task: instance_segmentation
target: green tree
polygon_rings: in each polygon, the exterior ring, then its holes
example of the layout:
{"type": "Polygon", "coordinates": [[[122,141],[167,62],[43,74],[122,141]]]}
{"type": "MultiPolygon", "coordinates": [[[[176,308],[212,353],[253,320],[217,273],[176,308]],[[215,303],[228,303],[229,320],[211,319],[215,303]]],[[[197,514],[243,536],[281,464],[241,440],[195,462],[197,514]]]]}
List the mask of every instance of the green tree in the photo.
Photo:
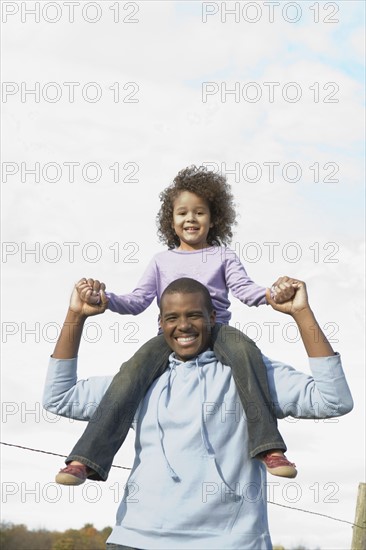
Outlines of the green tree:
{"type": "Polygon", "coordinates": [[[0,530],[1,550],[50,550],[52,546],[53,533],[45,530],[29,531],[26,526],[22,524],[18,525],[14,525],[9,523],[1,523],[0,530]]]}
{"type": "Polygon", "coordinates": [[[86,524],[81,530],[71,529],[67,530],[63,533],[44,530],[28,530],[24,524],[16,525],[9,523],[1,523],[0,528],[0,546],[1,550],[105,550],[105,542],[109,535],[112,529],[106,526],[103,530],[99,531],[91,524],[86,524]]]}
{"type": "Polygon", "coordinates": [[[105,550],[105,542],[106,538],[91,524],[86,524],[81,530],[70,529],[64,532],[52,546],[52,550],[105,550]]]}

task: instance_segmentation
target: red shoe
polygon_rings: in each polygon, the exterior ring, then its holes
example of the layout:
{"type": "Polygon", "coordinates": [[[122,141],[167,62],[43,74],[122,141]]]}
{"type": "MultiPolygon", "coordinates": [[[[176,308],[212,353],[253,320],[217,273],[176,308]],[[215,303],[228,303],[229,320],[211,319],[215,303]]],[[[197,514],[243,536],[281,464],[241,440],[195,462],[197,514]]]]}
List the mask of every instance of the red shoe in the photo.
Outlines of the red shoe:
{"type": "Polygon", "coordinates": [[[85,482],[88,477],[90,473],[90,469],[84,465],[73,465],[69,464],[64,468],[59,471],[55,478],[56,483],[66,485],[73,485],[75,486],[80,485],[85,482]]]}
{"type": "Polygon", "coordinates": [[[267,471],[273,475],[278,476],[290,478],[295,478],[297,475],[296,465],[288,461],[285,455],[267,454],[259,458],[265,464],[267,471]]]}

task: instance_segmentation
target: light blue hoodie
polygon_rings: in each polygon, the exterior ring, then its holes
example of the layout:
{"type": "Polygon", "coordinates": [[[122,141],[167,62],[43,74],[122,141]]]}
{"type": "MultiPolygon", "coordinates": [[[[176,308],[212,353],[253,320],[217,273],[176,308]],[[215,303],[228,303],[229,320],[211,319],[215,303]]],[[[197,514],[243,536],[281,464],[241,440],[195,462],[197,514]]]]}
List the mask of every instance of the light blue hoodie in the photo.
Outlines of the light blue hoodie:
{"type": "MultiPolygon", "coordinates": [[[[272,548],[268,527],[266,499],[266,471],[260,461],[249,458],[246,420],[229,367],[218,362],[210,349],[189,362],[180,362],[171,354],[169,367],[162,376],[153,383],[137,411],[135,426],[136,434],[135,459],[122,501],[117,512],[117,523],[107,542],[143,549],[180,550],[196,549],[255,550],[272,548]]],[[[311,358],[310,363],[314,378],[299,372],[286,365],[263,358],[267,368],[270,390],[279,419],[289,415],[305,418],[339,416],[351,411],[353,403],[343,372],[339,355],[325,358],[311,358]]],[[[44,395],[45,408],[57,414],[87,419],[85,403],[99,403],[112,378],[102,377],[76,382],[76,360],[51,360],[44,395]]]]}

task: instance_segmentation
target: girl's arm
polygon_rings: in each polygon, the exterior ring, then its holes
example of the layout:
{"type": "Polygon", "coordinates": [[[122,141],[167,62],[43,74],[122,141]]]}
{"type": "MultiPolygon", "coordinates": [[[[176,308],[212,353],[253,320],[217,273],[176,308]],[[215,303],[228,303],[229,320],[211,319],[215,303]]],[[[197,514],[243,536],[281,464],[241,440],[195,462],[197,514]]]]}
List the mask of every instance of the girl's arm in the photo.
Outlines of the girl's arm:
{"type": "Polygon", "coordinates": [[[248,275],[243,265],[236,254],[228,248],[228,253],[225,259],[225,273],[227,286],[231,291],[233,295],[245,304],[249,306],[254,306],[265,305],[269,303],[268,297],[272,297],[277,303],[283,303],[289,300],[293,297],[295,290],[291,283],[288,283],[290,277],[283,277],[273,284],[271,289],[257,285],[248,275]]]}
{"type": "Polygon", "coordinates": [[[243,303],[249,306],[257,306],[267,304],[266,292],[267,288],[256,284],[248,275],[238,256],[231,249],[226,249],[224,262],[226,286],[230,289],[231,293],[243,303]]]}
{"type": "MultiPolygon", "coordinates": [[[[130,293],[120,295],[110,292],[106,292],[108,302],[107,306],[109,310],[122,314],[126,314],[137,315],[145,310],[151,303],[157,295],[157,291],[158,285],[157,281],[158,277],[158,271],[155,259],[153,258],[142,276],[134,290],[130,293]]],[[[92,290],[96,281],[92,279],[88,279],[90,290],[89,294],[83,298],[90,304],[98,304],[100,300],[100,296],[92,290]]]]}

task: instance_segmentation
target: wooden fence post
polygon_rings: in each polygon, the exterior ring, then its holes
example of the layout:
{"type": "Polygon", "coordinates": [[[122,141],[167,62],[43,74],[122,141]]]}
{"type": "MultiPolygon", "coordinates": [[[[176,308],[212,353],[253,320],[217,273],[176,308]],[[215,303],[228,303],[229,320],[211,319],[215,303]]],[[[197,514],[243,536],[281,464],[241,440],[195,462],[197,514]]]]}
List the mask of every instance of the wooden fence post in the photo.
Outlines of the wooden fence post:
{"type": "Polygon", "coordinates": [[[366,550],[366,483],[359,483],[355,519],[354,523],[358,526],[353,526],[352,550],[366,550]]]}

